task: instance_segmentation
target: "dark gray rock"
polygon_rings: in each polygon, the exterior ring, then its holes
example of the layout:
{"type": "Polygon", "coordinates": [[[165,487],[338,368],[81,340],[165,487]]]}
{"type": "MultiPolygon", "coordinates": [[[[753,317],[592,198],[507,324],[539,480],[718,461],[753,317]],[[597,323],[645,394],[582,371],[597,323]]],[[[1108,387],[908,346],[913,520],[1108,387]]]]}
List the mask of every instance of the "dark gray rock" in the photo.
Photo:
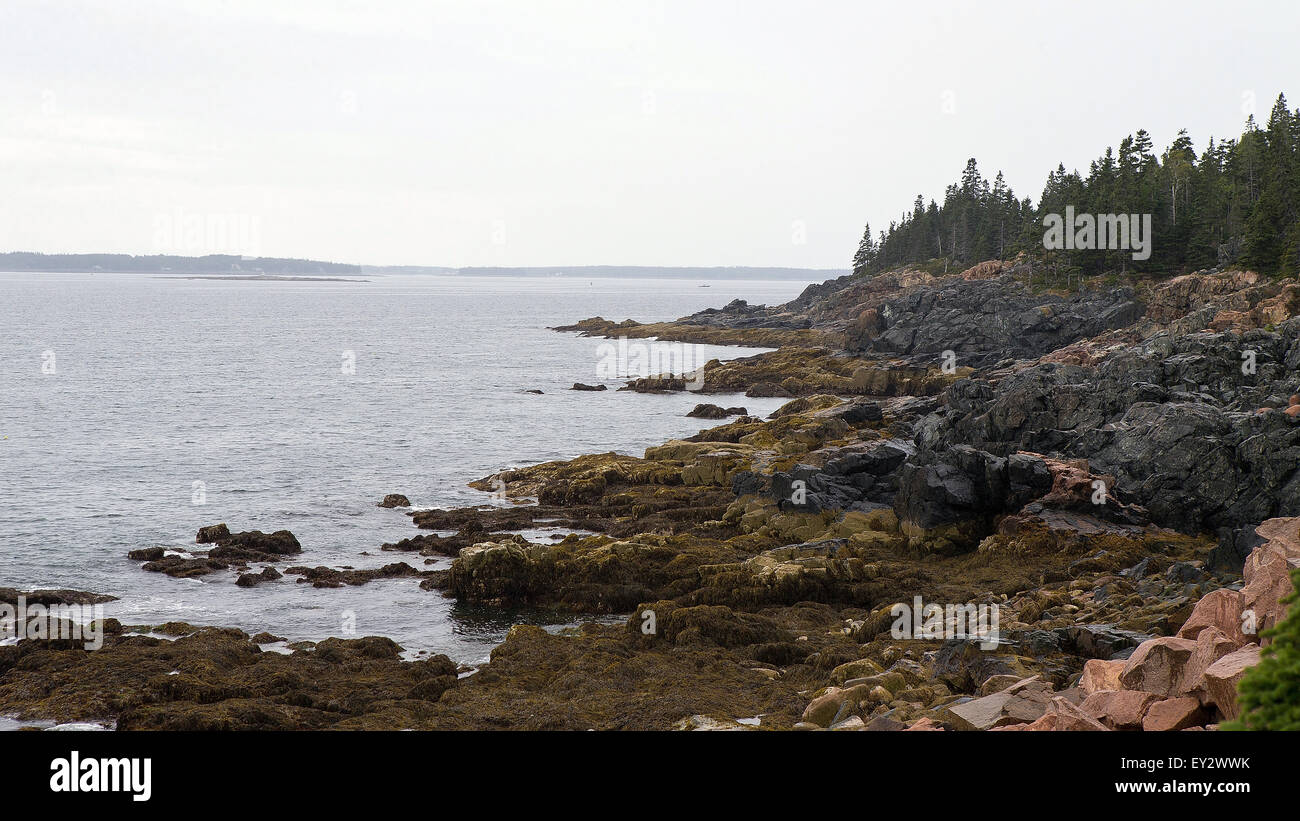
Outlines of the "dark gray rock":
{"type": "MultiPolygon", "coordinates": [[[[1114,475],[1116,497],[1145,508],[1152,522],[1186,532],[1225,532],[1275,516],[1293,515],[1300,507],[1300,419],[1267,408],[1283,408],[1300,385],[1300,376],[1286,364],[1300,357],[1300,317],[1268,331],[1197,333],[1176,337],[1163,333],[1112,355],[1095,368],[1044,362],[998,379],[961,379],[944,392],[944,407],[916,423],[916,441],[923,454],[965,444],[996,455],[1009,455],[1021,450],[1088,459],[1094,473],[1114,475]],[[1255,372],[1243,372],[1243,350],[1255,352],[1255,372]]],[[[1231,561],[1227,546],[1216,561],[1231,561]]]]}
{"type": "Polygon", "coordinates": [[[826,460],[823,468],[801,463],[790,470],[773,473],[770,480],[770,493],[781,508],[809,512],[828,510],[869,510],[891,504],[898,487],[898,469],[915,450],[909,442],[891,438],[852,446],[826,449],[816,452],[826,460]]]}
{"type": "Polygon", "coordinates": [[[1051,488],[1051,476],[1045,465],[1033,456],[1023,455],[1014,461],[965,445],[957,445],[937,454],[921,454],[899,470],[899,489],[894,501],[894,509],[900,520],[927,529],[955,523],[983,522],[983,531],[991,531],[993,517],[1001,513],[1017,510],[1051,488]],[[1033,466],[1036,460],[1041,467],[1033,466]]]}
{"type": "Polygon", "coordinates": [[[1073,625],[1068,627],[1058,628],[1054,632],[1060,649],[1077,656],[1109,660],[1130,652],[1150,636],[1132,631],[1124,630],[1108,625],[1073,625]]]}
{"type": "Polygon", "coordinates": [[[935,288],[914,290],[884,303],[878,310],[880,333],[849,334],[847,346],[852,351],[888,353],[933,358],[950,349],[957,355],[957,364],[979,368],[989,366],[1008,358],[1033,358],[1080,339],[1095,336],[1107,330],[1124,327],[1138,320],[1145,310],[1130,288],[1075,293],[1068,297],[1034,293],[1018,280],[1006,276],[987,280],[954,280],[935,288]]]}
{"type": "Polygon", "coordinates": [[[878,402],[858,400],[833,410],[830,415],[840,418],[851,426],[858,426],[878,422],[884,418],[878,402]]]}
{"type": "Polygon", "coordinates": [[[1255,532],[1256,523],[1252,523],[1238,528],[1224,528],[1220,536],[1219,543],[1207,558],[1207,564],[1214,569],[1241,572],[1246,559],[1255,548],[1266,541],[1255,532]]]}

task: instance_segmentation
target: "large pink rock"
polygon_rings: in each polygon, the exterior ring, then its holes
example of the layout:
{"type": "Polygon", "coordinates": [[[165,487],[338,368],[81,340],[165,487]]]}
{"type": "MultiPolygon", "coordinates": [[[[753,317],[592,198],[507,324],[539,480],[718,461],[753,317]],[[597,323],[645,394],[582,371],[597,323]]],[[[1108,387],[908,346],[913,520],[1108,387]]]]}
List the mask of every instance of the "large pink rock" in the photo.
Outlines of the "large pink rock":
{"type": "Polygon", "coordinates": [[[1008,687],[986,696],[948,707],[941,716],[957,730],[987,730],[994,727],[1033,722],[1044,714],[1053,695],[1052,687],[1035,676],[1020,680],[1008,687]]]}
{"type": "Polygon", "coordinates": [[[1295,590],[1290,578],[1291,571],[1300,567],[1300,557],[1290,557],[1283,548],[1271,542],[1254,549],[1247,559],[1243,571],[1245,582],[1242,590],[1243,600],[1243,613],[1252,615],[1257,632],[1276,626],[1285,616],[1287,606],[1280,601],[1295,590]]]}
{"type": "Polygon", "coordinates": [[[1239,717],[1239,707],[1237,701],[1237,685],[1247,670],[1259,663],[1260,657],[1260,645],[1252,644],[1237,650],[1217,660],[1205,670],[1194,692],[1202,704],[1214,707],[1223,719],[1230,720],[1239,717]]]}
{"type": "MultiPolygon", "coordinates": [[[[1085,506],[1091,504],[1094,491],[1093,481],[1103,481],[1107,489],[1113,489],[1116,484],[1115,476],[1090,473],[1088,459],[1074,459],[1070,460],[1050,458],[1043,458],[1052,477],[1052,485],[1048,493],[1040,501],[1050,506],[1085,506]]],[[[1107,501],[1114,501],[1107,490],[1107,501]]]]}
{"type": "Polygon", "coordinates": [[[906,731],[942,731],[945,729],[939,723],[928,717],[923,717],[907,727],[906,731]]]}
{"type": "Polygon", "coordinates": [[[1198,601],[1192,613],[1180,629],[1177,635],[1183,638],[1195,639],[1205,627],[1213,626],[1221,631],[1234,641],[1239,647],[1254,641],[1254,637],[1247,637],[1243,632],[1242,612],[1244,608],[1244,595],[1239,591],[1226,588],[1222,588],[1209,593],[1198,601]]]}
{"type": "Polygon", "coordinates": [[[1110,729],[1065,698],[1056,697],[1051,700],[1045,714],[1031,724],[1023,725],[1025,730],[1032,731],[1106,731],[1110,729]]]}
{"type": "Polygon", "coordinates": [[[1217,627],[1209,626],[1200,631],[1196,640],[1196,649],[1184,667],[1181,680],[1175,695],[1192,696],[1200,685],[1205,671],[1218,660],[1238,649],[1240,645],[1221,631],[1217,627]]]}
{"type": "Polygon", "coordinates": [[[1238,649],[1240,644],[1216,627],[1206,626],[1198,631],[1195,639],[1176,637],[1161,637],[1150,639],[1140,644],[1126,662],[1119,676],[1122,689],[1143,691],[1170,698],[1190,695],[1197,687],[1205,670],[1221,658],[1238,649]]]}
{"type": "MultiPolygon", "coordinates": [[[[1267,520],[1258,525],[1255,530],[1256,534],[1273,545],[1280,548],[1291,557],[1300,557],[1300,517],[1281,517],[1267,520]]],[[[1298,404],[1293,401],[1292,405],[1298,404]]]]}
{"type": "Polygon", "coordinates": [[[1197,699],[1192,697],[1181,697],[1156,701],[1147,709],[1142,725],[1144,731],[1165,731],[1180,730],[1205,724],[1209,718],[1197,699]]]}
{"type": "Polygon", "coordinates": [[[1108,728],[1116,730],[1136,730],[1142,728],[1143,718],[1149,706],[1160,698],[1154,694],[1137,690],[1100,690],[1089,695],[1080,706],[1082,711],[1096,719],[1108,728]]]}
{"type": "Polygon", "coordinates": [[[1125,660],[1120,659],[1114,660],[1090,659],[1085,662],[1078,686],[1088,695],[1101,691],[1123,689],[1120,680],[1120,675],[1126,664],[1125,660]]]}
{"type": "Polygon", "coordinates": [[[1165,697],[1178,695],[1184,679],[1184,669],[1197,650],[1197,641],[1178,637],[1158,637],[1142,642],[1127,661],[1119,676],[1123,689],[1141,690],[1165,697]]]}

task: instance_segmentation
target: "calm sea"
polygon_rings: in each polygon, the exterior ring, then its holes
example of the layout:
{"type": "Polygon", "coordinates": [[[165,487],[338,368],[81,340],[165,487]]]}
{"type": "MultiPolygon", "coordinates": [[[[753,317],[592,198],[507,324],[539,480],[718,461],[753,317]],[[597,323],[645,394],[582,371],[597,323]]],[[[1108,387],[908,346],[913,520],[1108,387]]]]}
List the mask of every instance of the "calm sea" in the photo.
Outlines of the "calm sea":
{"type": "MultiPolygon", "coordinates": [[[[119,595],[105,612],[129,624],[180,620],[269,631],[293,640],[343,635],[343,621],[354,617],[357,635],[389,635],[410,651],[442,652],[467,663],[480,662],[516,620],[562,624],[566,617],[465,607],[419,588],[417,580],[380,580],[358,587],[316,590],[289,577],[250,589],[235,587],[233,572],[185,581],[145,572],[125,554],[136,547],[191,547],[198,526],[225,521],[233,531],[291,529],[304,548],[293,564],[370,567],[401,560],[424,568],[418,555],[383,553],[379,546],[418,533],[404,512],[375,507],[385,493],[404,493],[418,509],[490,502],[465,484],[503,468],[609,450],[638,455],[648,446],[718,423],[684,417],[699,396],[568,391],[572,382],[622,384],[600,373],[601,342],[546,330],[588,316],[649,321],[672,319],[737,298],[773,305],[792,299],[807,282],[392,276],[357,282],[222,281],[123,274],[0,274],[0,586],[65,587],[119,595]]],[[[740,405],[765,416],[781,401],[716,395],[707,401],[740,405]]],[[[695,356],[730,358],[758,350],[700,346],[695,356]]]]}

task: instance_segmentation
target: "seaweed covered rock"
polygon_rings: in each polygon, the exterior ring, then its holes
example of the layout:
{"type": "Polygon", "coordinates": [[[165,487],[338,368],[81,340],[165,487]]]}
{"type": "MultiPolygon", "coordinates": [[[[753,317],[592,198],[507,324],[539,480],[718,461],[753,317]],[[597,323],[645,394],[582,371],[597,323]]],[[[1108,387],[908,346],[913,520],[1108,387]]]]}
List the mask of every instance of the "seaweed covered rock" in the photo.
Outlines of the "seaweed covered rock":
{"type": "MultiPolygon", "coordinates": [[[[144,562],[142,569],[178,578],[193,578],[232,568],[244,570],[253,562],[273,563],[302,552],[301,544],[289,530],[282,530],[268,534],[257,530],[231,534],[224,523],[200,528],[195,542],[202,544],[215,543],[211,550],[188,553],[153,547],[129,551],[129,558],[144,562]]],[[[240,586],[252,586],[271,577],[265,575],[257,579],[246,573],[246,577],[240,586]]]]}
{"type": "MultiPolygon", "coordinates": [[[[291,567],[285,570],[285,574],[298,576],[297,583],[309,583],[318,588],[337,588],[345,585],[360,586],[376,579],[387,579],[429,577],[435,571],[420,571],[405,562],[395,562],[379,568],[365,569],[337,569],[321,566],[311,568],[300,566],[291,567]]],[[[278,574],[271,578],[279,578],[278,574]]]]}
{"type": "Polygon", "coordinates": [[[40,605],[48,607],[63,605],[92,605],[116,601],[118,597],[112,595],[66,589],[42,589],[25,591],[10,587],[0,587],[0,603],[16,605],[20,599],[31,605],[40,605]]]}
{"type": "Polygon", "coordinates": [[[273,581],[282,577],[281,573],[271,567],[266,567],[259,573],[245,573],[238,576],[236,580],[236,585],[240,587],[254,587],[266,581],[273,581]]]}
{"type": "Polygon", "coordinates": [[[749,412],[743,407],[730,407],[726,408],[710,403],[702,403],[696,405],[692,410],[686,413],[686,417],[709,419],[722,419],[734,416],[745,416],[749,412]]]}
{"type": "Polygon", "coordinates": [[[713,540],[679,537],[643,535],[633,540],[613,540],[601,537],[577,538],[572,536],[552,546],[510,542],[488,542],[464,548],[449,570],[448,590],[460,600],[505,606],[530,605],[551,605],[582,612],[627,612],[639,602],[680,597],[696,585],[700,566],[737,559],[739,552],[713,540]]]}
{"type": "Polygon", "coordinates": [[[726,606],[682,606],[670,601],[660,601],[647,605],[640,605],[628,622],[629,628],[635,632],[659,636],[675,645],[708,644],[729,648],[789,641],[794,637],[770,619],[760,615],[734,611],[726,606]],[[647,630],[648,625],[654,629],[647,630]]]}
{"type": "Polygon", "coordinates": [[[627,627],[587,624],[569,634],[557,635],[530,625],[512,627],[504,642],[492,651],[490,663],[445,693],[435,706],[436,726],[443,728],[555,730],[676,729],[701,725],[683,721],[695,716],[709,717],[716,725],[734,725],[736,719],[759,716],[763,727],[788,728],[796,722],[806,700],[798,695],[800,683],[764,673],[751,658],[736,650],[705,640],[676,643],[653,639],[627,627]]]}
{"type": "Polygon", "coordinates": [[[230,537],[230,531],[225,523],[201,527],[198,531],[195,542],[200,544],[207,543],[215,543],[230,537]]]}
{"type": "Polygon", "coordinates": [[[207,554],[213,558],[242,559],[255,561],[264,556],[280,557],[302,553],[302,548],[295,536],[289,530],[280,530],[269,534],[254,530],[232,534],[216,541],[218,545],[207,554]]]}
{"type": "MultiPolygon", "coordinates": [[[[859,557],[845,539],[833,539],[767,550],[743,561],[706,565],[698,569],[698,587],[682,596],[682,601],[750,608],[774,604],[792,604],[803,601],[818,602],[838,602],[867,605],[886,595],[893,585],[882,578],[882,569],[878,564],[859,557]]],[[[900,539],[895,535],[881,533],[881,539],[900,539]]]]}
{"type": "Polygon", "coordinates": [[[49,719],[61,722],[107,720],[121,730],[146,729],[218,730],[367,729],[429,726],[432,705],[456,682],[456,667],[445,655],[411,663],[400,660],[401,648],[387,638],[330,639],[289,655],[262,651],[244,632],[235,629],[171,625],[156,630],[183,634],[173,642],[147,636],[108,633],[103,648],[89,653],[80,647],[62,648],[43,641],[26,641],[4,649],[8,657],[0,658],[0,707],[31,719],[49,719]]]}

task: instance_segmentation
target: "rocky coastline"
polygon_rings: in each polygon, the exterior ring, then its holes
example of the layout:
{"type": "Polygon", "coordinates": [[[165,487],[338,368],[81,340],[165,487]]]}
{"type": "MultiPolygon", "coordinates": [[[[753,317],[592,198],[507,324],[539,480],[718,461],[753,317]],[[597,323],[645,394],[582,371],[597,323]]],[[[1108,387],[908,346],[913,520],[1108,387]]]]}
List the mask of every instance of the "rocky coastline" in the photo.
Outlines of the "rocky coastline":
{"type": "MultiPolygon", "coordinates": [[[[145,570],[181,577],[235,568],[244,587],[290,575],[319,587],[416,576],[428,593],[488,607],[538,606],[604,619],[561,633],[517,625],[477,671],[440,656],[409,662],[388,638],[327,639],[268,650],[276,636],[181,624],[136,628],[105,620],[103,648],[90,652],[74,642],[32,639],[0,647],[0,713],[62,722],[101,721],[121,729],[450,729],[1210,730],[1241,717],[1236,687],[1270,640],[1258,634],[1284,619],[1300,546],[1300,285],[1244,271],[1212,271],[1147,282],[1093,282],[1069,293],[1042,290],[1024,263],[992,261],[946,277],[911,268],[818,284],[782,307],[732,304],[652,326],[593,318],[557,330],[600,336],[777,348],[768,353],[630,381],[623,389],[789,398],[766,419],[703,401],[689,415],[720,424],[633,456],[609,453],[503,471],[470,483],[515,504],[407,511],[418,534],[381,548],[415,559],[453,558],[448,570],[424,570],[402,561],[374,570],[273,566],[302,552],[293,534],[203,528],[195,541],[211,547],[182,557],[153,547],[132,553],[145,570]],[[531,543],[518,532],[544,523],[574,531],[554,544],[531,543]],[[953,615],[994,613],[995,630],[959,630],[953,615]]],[[[380,506],[404,509],[405,497],[391,493],[380,506]]]]}

